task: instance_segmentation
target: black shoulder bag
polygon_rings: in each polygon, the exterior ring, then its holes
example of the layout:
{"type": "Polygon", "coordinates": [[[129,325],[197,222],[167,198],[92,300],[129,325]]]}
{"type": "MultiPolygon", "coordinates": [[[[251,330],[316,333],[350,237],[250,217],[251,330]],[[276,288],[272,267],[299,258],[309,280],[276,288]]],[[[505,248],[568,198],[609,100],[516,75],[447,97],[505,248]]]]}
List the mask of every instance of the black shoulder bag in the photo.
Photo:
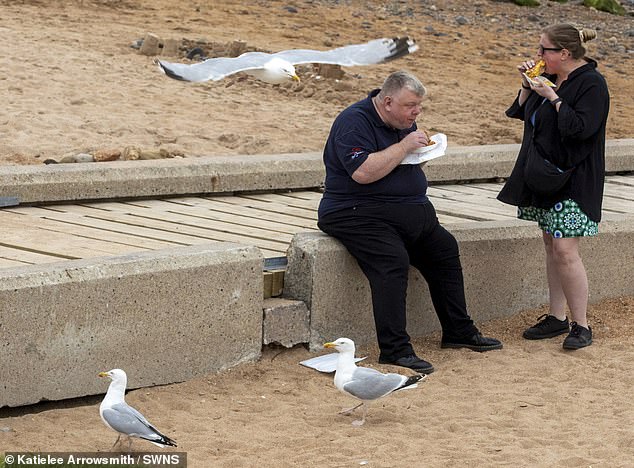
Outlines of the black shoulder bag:
{"type": "Polygon", "coordinates": [[[531,145],[527,155],[526,163],[524,169],[524,179],[527,186],[535,193],[539,195],[546,196],[552,195],[561,190],[570,178],[575,166],[565,170],[558,167],[550,161],[542,156],[535,145],[531,145]]]}

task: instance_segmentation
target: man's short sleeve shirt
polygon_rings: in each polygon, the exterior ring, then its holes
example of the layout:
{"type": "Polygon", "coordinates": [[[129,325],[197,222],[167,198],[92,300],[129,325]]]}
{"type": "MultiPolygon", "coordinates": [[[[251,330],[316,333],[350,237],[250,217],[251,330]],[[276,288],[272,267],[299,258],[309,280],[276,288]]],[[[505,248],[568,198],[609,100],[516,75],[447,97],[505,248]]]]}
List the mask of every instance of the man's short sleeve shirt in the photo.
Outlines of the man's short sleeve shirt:
{"type": "Polygon", "coordinates": [[[352,179],[352,175],[366,160],[369,154],[381,151],[401,140],[408,134],[416,129],[416,123],[408,129],[400,130],[388,126],[380,118],[371,99],[380,91],[375,89],[367,98],[352,105],[346,109],[335,119],[325,146],[323,159],[326,168],[325,191],[319,209],[319,216],[343,209],[365,204],[388,203],[426,203],[427,180],[419,165],[400,165],[387,175],[381,179],[369,184],[359,184],[352,179]]]}

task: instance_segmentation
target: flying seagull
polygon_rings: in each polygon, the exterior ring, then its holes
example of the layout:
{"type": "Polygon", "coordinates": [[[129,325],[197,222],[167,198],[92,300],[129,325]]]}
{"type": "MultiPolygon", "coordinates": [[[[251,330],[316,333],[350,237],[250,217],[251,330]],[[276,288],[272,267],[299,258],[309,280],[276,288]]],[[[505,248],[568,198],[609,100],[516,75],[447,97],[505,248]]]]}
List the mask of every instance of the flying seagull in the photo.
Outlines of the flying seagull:
{"type": "Polygon", "coordinates": [[[173,63],[157,60],[160,69],[169,77],[180,80],[198,82],[212,80],[216,81],[238,72],[244,72],[260,80],[277,85],[289,79],[299,81],[294,65],[314,63],[335,64],[342,66],[355,66],[376,64],[395,59],[416,51],[418,47],[413,40],[407,37],[385,38],[373,40],[364,44],[351,45],[324,51],[304,49],[292,49],[271,54],[260,52],[248,52],[234,58],[228,57],[211,58],[199,63],[191,64],[173,63]]]}
{"type": "Polygon", "coordinates": [[[122,369],[113,369],[107,372],[101,372],[97,374],[101,377],[108,377],[112,379],[105,397],[100,406],[100,415],[105,424],[110,428],[119,433],[113,447],[120,441],[121,435],[128,436],[128,450],[131,445],[131,437],[135,437],[147,440],[160,447],[171,446],[177,446],[175,441],[164,435],[160,432],[151,424],[147,420],[144,416],[125,402],[124,396],[127,383],[127,375],[122,369]]]}
{"type": "Polygon", "coordinates": [[[354,361],[355,345],[353,341],[347,338],[340,338],[335,341],[323,344],[327,348],[335,348],[339,354],[334,380],[335,386],[342,392],[361,400],[360,405],[341,411],[341,414],[349,414],[361,405],[363,413],[361,420],[355,420],[352,424],[357,427],[364,424],[367,413],[369,402],[388,395],[398,390],[416,388],[417,382],[423,380],[427,375],[406,376],[393,373],[384,374],[374,369],[361,367],[357,367],[354,361]]]}

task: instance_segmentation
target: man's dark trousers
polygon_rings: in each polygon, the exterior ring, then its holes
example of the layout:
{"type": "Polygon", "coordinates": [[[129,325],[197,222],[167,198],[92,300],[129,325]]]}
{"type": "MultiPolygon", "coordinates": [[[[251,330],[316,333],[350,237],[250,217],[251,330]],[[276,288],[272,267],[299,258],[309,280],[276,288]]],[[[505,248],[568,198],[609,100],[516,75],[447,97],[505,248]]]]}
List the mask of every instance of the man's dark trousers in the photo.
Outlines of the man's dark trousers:
{"type": "Polygon", "coordinates": [[[409,265],[413,266],[419,270],[428,284],[432,301],[441,325],[444,339],[460,338],[472,335],[478,331],[467,312],[462,271],[457,240],[439,224],[433,205],[428,202],[424,204],[400,204],[380,203],[359,206],[330,213],[320,218],[318,225],[321,230],[339,240],[356,260],[370,283],[377,336],[382,358],[394,360],[414,353],[406,327],[406,299],[409,265]]]}

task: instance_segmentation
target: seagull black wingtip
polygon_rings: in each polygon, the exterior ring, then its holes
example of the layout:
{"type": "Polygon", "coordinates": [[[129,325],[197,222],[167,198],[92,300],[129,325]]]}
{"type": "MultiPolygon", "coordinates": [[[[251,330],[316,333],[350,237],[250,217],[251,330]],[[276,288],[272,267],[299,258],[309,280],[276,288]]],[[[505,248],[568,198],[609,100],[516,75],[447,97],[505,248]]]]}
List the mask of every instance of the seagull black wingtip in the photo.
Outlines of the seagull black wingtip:
{"type": "Polygon", "coordinates": [[[402,384],[401,388],[405,388],[407,387],[415,384],[425,377],[424,376],[420,374],[419,374],[408,377],[408,379],[402,384]]]}
{"type": "Polygon", "coordinates": [[[390,61],[404,56],[414,52],[419,48],[415,41],[408,36],[398,37],[392,38],[391,52],[389,56],[384,61],[390,61]]]}
{"type": "Polygon", "coordinates": [[[160,60],[155,61],[157,64],[164,73],[169,77],[178,80],[183,81],[187,81],[181,76],[177,74],[170,69],[165,66],[160,60]]]}

